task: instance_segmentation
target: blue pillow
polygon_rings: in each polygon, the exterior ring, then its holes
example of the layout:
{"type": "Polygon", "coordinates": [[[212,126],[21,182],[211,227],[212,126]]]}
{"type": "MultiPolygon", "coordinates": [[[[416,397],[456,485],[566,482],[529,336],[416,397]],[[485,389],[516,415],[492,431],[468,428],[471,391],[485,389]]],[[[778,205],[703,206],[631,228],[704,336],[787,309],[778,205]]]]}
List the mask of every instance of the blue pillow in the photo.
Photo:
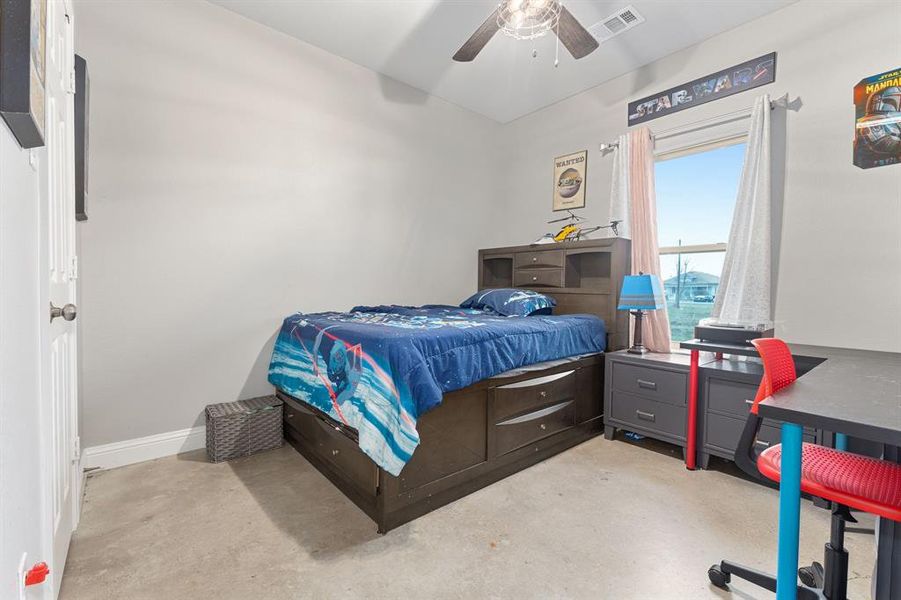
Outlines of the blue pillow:
{"type": "Polygon", "coordinates": [[[530,290],[504,288],[506,289],[491,289],[481,290],[460,304],[460,308],[468,308],[492,311],[500,315],[511,316],[550,315],[556,302],[553,298],[530,290]]]}

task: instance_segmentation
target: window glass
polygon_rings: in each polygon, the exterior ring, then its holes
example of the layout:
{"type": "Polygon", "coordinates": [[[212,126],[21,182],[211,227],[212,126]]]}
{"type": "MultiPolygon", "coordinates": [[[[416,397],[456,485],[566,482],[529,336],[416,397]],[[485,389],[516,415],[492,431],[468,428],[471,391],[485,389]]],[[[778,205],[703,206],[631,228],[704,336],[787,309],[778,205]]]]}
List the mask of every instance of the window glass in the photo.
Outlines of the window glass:
{"type": "Polygon", "coordinates": [[[668,160],[658,160],[655,170],[661,273],[666,296],[673,342],[694,338],[693,329],[699,320],[710,316],[718,287],[744,158],[745,143],[733,145],[681,156],[668,160]]]}

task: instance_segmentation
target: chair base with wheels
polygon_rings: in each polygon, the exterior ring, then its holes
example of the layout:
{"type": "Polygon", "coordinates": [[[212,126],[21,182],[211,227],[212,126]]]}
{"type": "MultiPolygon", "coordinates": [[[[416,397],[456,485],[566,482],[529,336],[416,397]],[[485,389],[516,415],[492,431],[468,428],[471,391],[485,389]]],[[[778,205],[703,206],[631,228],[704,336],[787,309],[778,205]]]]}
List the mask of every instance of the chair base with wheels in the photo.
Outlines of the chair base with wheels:
{"type": "MultiPolygon", "coordinates": [[[[817,445],[803,443],[801,455],[801,491],[831,502],[832,509],[830,541],[825,545],[824,564],[814,563],[798,570],[797,597],[803,599],[847,600],[848,552],[843,548],[846,523],[856,521],[849,512],[851,508],[901,522],[901,465],[817,445]]],[[[775,337],[752,340],[763,361],[764,376],[743,430],[736,453],[736,463],[743,471],[764,481],[780,482],[782,451],[781,445],[774,445],[758,454],[754,446],[762,421],[756,412],[760,401],[794,382],[796,378],[793,358],[786,344],[775,337]]],[[[710,567],[707,574],[712,584],[726,589],[733,575],[773,592],[777,589],[775,576],[725,560],[710,567]]]]}
{"type": "MultiPolygon", "coordinates": [[[[833,503],[830,541],[825,545],[824,552],[825,567],[816,561],[809,566],[799,568],[798,573],[801,583],[797,587],[797,596],[799,600],[812,599],[845,599],[847,592],[848,570],[848,553],[844,548],[845,523],[856,522],[847,506],[833,503]]],[[[725,561],[711,566],[707,572],[711,583],[726,590],[733,575],[772,592],[776,592],[776,576],[729,561],[725,561]]]]}

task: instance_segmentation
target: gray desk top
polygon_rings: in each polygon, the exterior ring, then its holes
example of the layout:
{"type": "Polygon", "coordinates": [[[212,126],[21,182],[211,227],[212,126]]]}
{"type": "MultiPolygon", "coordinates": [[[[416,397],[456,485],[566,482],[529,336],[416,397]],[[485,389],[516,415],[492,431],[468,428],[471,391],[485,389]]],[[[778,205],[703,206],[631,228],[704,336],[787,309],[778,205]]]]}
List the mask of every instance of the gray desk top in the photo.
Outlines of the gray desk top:
{"type": "Polygon", "coordinates": [[[801,377],[793,384],[761,402],[759,410],[762,416],[843,433],[895,446],[901,446],[901,354],[810,346],[790,344],[794,354],[827,359],[801,377]]]}

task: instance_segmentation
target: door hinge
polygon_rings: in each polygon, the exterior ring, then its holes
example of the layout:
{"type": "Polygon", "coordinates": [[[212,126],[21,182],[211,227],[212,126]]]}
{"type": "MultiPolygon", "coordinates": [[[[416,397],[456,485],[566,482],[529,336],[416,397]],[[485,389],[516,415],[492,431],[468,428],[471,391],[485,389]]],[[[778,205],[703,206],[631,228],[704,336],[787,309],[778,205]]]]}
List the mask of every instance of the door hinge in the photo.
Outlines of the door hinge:
{"type": "Polygon", "coordinates": [[[76,88],[76,80],[74,67],[69,73],[69,82],[68,89],[65,91],[69,94],[75,94],[76,88]]]}
{"type": "Polygon", "coordinates": [[[80,441],[80,437],[76,436],[73,441],[73,455],[72,462],[78,462],[80,458],[81,454],[80,441]]]}
{"type": "Polygon", "coordinates": [[[77,255],[73,255],[71,259],[69,274],[69,280],[75,280],[79,277],[78,264],[78,259],[77,255]]]}

